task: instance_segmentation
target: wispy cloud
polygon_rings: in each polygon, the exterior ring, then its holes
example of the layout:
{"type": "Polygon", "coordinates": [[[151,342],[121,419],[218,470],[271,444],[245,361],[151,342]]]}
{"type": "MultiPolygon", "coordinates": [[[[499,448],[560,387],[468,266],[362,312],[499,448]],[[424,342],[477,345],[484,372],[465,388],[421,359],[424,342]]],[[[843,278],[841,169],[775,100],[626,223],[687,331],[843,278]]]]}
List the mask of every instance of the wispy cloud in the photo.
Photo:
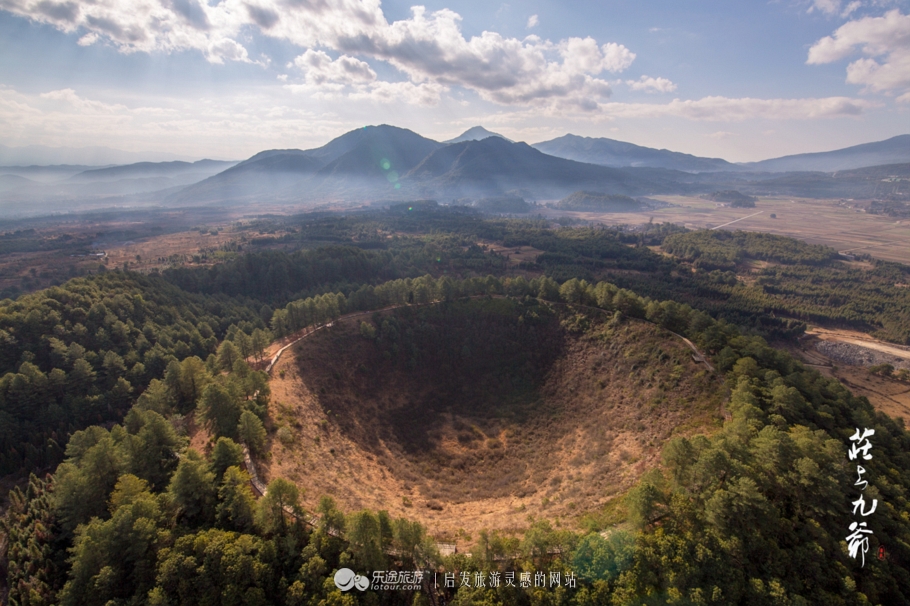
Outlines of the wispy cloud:
{"type": "Polygon", "coordinates": [[[837,16],[845,18],[852,14],[864,5],[860,0],[853,0],[849,2],[845,2],[842,0],[811,0],[808,10],[809,13],[818,12],[822,13],[830,17],[837,16]]]}
{"type": "Polygon", "coordinates": [[[660,77],[656,78],[644,75],[638,80],[628,80],[624,83],[632,89],[636,91],[655,92],[665,93],[677,90],[677,85],[668,79],[660,77]]]}
{"type": "Polygon", "coordinates": [[[490,123],[507,123],[530,120],[546,115],[570,119],[577,118],[589,122],[608,121],[618,119],[638,119],[679,118],[697,122],[735,123],[750,120],[797,120],[846,118],[855,117],[882,104],[867,100],[839,97],[790,99],[780,99],[733,98],[718,96],[711,96],[693,100],[675,99],[666,103],[635,103],[613,102],[603,104],[599,110],[590,114],[552,111],[526,110],[503,112],[485,120],[490,123]]]}
{"type": "Polygon", "coordinates": [[[537,14],[532,14],[528,19],[526,26],[529,29],[536,27],[539,23],[539,19],[537,14]]]}
{"type": "Polygon", "coordinates": [[[679,117],[697,121],[720,122],[736,122],[751,119],[772,119],[776,120],[828,118],[860,115],[864,110],[878,106],[873,102],[865,100],[840,97],[796,99],[776,99],[730,98],[719,96],[711,96],[696,100],[681,100],[677,99],[665,104],[623,103],[611,103],[604,106],[603,113],[608,116],[619,118],[645,118],[669,116],[679,117]]]}

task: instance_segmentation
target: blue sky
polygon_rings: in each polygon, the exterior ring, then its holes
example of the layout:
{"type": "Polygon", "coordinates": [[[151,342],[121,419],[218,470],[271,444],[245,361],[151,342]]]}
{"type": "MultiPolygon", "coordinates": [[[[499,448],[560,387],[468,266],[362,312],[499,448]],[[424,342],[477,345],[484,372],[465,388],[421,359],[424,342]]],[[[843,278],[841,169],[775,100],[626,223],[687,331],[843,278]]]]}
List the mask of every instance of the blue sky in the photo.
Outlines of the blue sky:
{"type": "Polygon", "coordinates": [[[91,4],[63,0],[0,0],[0,145],[105,146],[132,151],[170,152],[193,157],[242,158],[267,148],[314,147],[363,124],[391,123],[442,140],[479,123],[518,141],[539,142],[568,132],[741,161],[836,148],[910,133],[910,2],[897,0],[657,1],[511,2],[507,3],[431,1],[417,7],[411,2],[367,0],[99,0],[91,4]]]}

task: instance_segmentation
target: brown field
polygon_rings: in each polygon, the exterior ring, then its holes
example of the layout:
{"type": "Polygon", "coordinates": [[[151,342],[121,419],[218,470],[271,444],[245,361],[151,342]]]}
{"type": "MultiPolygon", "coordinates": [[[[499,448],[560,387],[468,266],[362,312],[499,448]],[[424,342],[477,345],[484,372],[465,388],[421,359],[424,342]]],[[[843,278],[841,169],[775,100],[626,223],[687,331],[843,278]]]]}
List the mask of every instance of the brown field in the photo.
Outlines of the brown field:
{"type": "Polygon", "coordinates": [[[910,264],[910,220],[898,220],[886,216],[870,214],[851,208],[851,202],[784,197],[759,198],[755,208],[718,207],[715,202],[695,197],[677,196],[652,196],[678,206],[635,213],[604,213],[548,211],[549,216],[566,215],[609,224],[641,225],[652,219],[655,223],[672,222],[693,229],[713,228],[759,212],[762,213],[733,223],[723,229],[758,231],[797,238],[810,243],[827,245],[840,251],[857,254],[867,254],[881,259],[910,264]],[[772,213],[777,215],[775,219],[769,218],[772,213]]]}
{"type": "Polygon", "coordinates": [[[313,509],[321,495],[330,494],[346,512],[368,507],[422,521],[434,537],[449,539],[485,528],[517,533],[536,518],[548,518],[558,525],[576,527],[583,514],[596,514],[615,497],[624,493],[643,472],[657,464],[661,447],[672,435],[711,431],[719,425],[722,394],[719,379],[691,359],[691,351],[679,340],[649,324],[631,321],[612,328],[603,325],[582,336],[569,336],[563,355],[553,362],[531,402],[517,404],[522,413],[514,417],[500,412],[496,403],[449,399],[431,376],[420,376],[384,361],[373,343],[358,335],[359,318],[316,333],[291,348],[274,368],[269,419],[270,453],[260,465],[264,479],[289,478],[304,490],[304,505],[313,509]],[[276,431],[283,426],[284,443],[276,431]]]}
{"type": "Polygon", "coordinates": [[[187,231],[140,239],[133,241],[118,242],[104,247],[109,267],[120,267],[127,262],[131,269],[140,271],[166,267],[177,261],[182,265],[207,264],[214,263],[216,259],[214,253],[208,263],[200,262],[194,263],[192,258],[209,249],[218,249],[226,244],[239,241],[246,234],[232,230],[230,231],[220,231],[216,234],[187,231]]]}
{"type": "MultiPolygon", "coordinates": [[[[0,254],[0,291],[19,289],[26,292],[63,282],[70,278],[98,271],[100,266],[110,269],[123,267],[125,263],[133,271],[147,271],[179,266],[205,266],[220,262],[236,254],[237,248],[246,248],[250,240],[264,236],[276,238],[286,234],[284,230],[269,228],[266,235],[247,218],[218,209],[179,209],[129,213],[112,213],[110,218],[89,215],[60,218],[54,217],[8,224],[6,232],[11,233],[18,229],[35,231],[24,239],[34,251],[0,254]]],[[[256,248],[283,246],[265,243],[256,248]]]]}

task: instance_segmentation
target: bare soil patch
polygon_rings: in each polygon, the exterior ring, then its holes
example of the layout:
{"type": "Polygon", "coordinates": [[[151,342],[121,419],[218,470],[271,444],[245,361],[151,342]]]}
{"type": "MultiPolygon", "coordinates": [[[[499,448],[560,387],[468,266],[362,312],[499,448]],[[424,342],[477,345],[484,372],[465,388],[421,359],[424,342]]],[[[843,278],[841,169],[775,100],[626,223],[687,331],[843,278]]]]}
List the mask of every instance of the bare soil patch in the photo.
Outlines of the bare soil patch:
{"type": "MultiPolygon", "coordinates": [[[[829,329],[817,327],[807,330],[807,334],[823,341],[848,344],[883,354],[889,357],[910,361],[910,347],[906,347],[881,341],[861,332],[841,329],[829,329]]],[[[872,364],[883,363],[874,360],[872,364]]]]}
{"type": "Polygon", "coordinates": [[[879,353],[873,346],[879,345],[890,350],[894,345],[876,341],[867,335],[853,331],[812,328],[800,341],[799,346],[784,346],[799,358],[825,375],[839,380],[856,395],[866,397],[875,408],[895,418],[899,418],[910,424],[910,384],[892,378],[876,375],[869,372],[868,365],[876,363],[873,358],[851,355],[850,351],[838,352],[837,346],[860,347],[853,343],[862,343],[866,353],[879,353]],[[845,360],[843,355],[831,356],[832,351],[849,355],[849,359],[845,360]]]}

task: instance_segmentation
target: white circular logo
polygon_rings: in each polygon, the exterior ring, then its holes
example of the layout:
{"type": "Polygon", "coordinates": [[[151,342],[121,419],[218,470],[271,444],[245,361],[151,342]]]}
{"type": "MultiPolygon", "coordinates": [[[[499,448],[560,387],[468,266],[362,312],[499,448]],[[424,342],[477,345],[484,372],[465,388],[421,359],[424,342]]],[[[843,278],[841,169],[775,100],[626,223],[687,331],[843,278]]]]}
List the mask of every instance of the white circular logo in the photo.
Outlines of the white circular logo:
{"type": "Polygon", "coordinates": [[[334,574],[334,580],[336,587],[343,591],[347,591],[354,587],[362,591],[368,589],[370,585],[369,579],[365,576],[356,574],[351,570],[347,568],[341,568],[334,574]]]}

